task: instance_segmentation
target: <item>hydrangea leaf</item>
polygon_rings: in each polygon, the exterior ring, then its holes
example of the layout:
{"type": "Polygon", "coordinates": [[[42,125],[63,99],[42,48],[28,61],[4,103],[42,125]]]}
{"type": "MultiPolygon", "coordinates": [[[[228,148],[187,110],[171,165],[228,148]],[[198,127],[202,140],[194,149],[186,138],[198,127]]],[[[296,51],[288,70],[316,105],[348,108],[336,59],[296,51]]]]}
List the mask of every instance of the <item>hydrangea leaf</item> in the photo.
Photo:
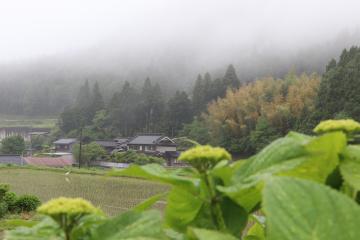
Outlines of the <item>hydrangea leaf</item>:
{"type": "Polygon", "coordinates": [[[357,191],[360,191],[360,146],[349,145],[344,152],[342,156],[343,160],[340,165],[340,171],[342,176],[349,185],[357,191]]]}
{"type": "Polygon", "coordinates": [[[346,142],[346,136],[341,132],[333,132],[315,138],[293,133],[283,138],[278,139],[271,144],[254,157],[249,160],[240,168],[235,172],[231,185],[217,188],[242,206],[249,212],[253,210],[261,200],[261,192],[264,180],[271,176],[278,175],[294,176],[302,178],[311,179],[315,181],[324,182],[329,174],[338,166],[339,160],[339,155],[344,149],[346,142]]]}
{"type": "Polygon", "coordinates": [[[193,222],[199,214],[200,210],[204,204],[203,200],[200,196],[196,196],[189,192],[176,187],[171,190],[168,196],[165,217],[167,225],[175,229],[180,231],[184,231],[188,225],[192,224],[193,222]]]}
{"type": "Polygon", "coordinates": [[[353,240],[359,239],[360,233],[360,208],[356,203],[346,196],[326,186],[311,181],[287,177],[273,177],[267,183],[264,189],[263,198],[263,209],[267,217],[266,221],[267,227],[267,240],[336,240],[340,239],[353,240]]]}
{"type": "Polygon", "coordinates": [[[245,237],[244,236],[244,240],[265,240],[265,230],[263,226],[260,223],[256,222],[250,227],[250,228],[247,233],[245,237]]]}
{"type": "Polygon", "coordinates": [[[239,239],[229,234],[211,230],[205,229],[195,228],[191,228],[188,230],[188,234],[192,240],[237,240],[239,239]]]}
{"type": "Polygon", "coordinates": [[[161,216],[160,212],[153,210],[144,212],[130,211],[122,214],[114,218],[108,220],[99,226],[94,230],[93,234],[89,240],[96,240],[100,239],[105,240],[116,240],[121,239],[125,240],[146,239],[166,239],[166,236],[162,229],[162,225],[161,216]]]}
{"type": "Polygon", "coordinates": [[[166,193],[161,193],[152,196],[144,201],[140,203],[133,208],[132,209],[136,211],[144,211],[149,209],[150,208],[160,200],[166,196],[168,194],[166,193]]]}
{"type": "Polygon", "coordinates": [[[231,200],[231,199],[224,197],[221,202],[220,204],[225,224],[229,232],[235,236],[236,236],[240,237],[243,230],[246,227],[248,218],[248,214],[245,209],[240,206],[231,200]]]}
{"type": "Polygon", "coordinates": [[[136,165],[132,165],[128,168],[121,170],[115,170],[109,173],[110,176],[122,176],[137,177],[146,179],[163,183],[170,184],[174,186],[180,187],[187,190],[192,192],[196,192],[199,184],[199,180],[185,177],[176,175],[170,171],[159,165],[155,164],[150,164],[141,166],[136,165]]]}

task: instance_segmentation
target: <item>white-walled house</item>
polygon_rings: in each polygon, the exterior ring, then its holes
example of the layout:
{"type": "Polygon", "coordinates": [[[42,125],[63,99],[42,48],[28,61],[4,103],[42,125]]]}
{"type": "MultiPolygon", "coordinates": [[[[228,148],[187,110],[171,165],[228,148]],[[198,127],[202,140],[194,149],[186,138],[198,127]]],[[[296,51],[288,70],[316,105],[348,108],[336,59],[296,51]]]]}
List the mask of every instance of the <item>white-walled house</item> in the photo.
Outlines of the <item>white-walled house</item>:
{"type": "Polygon", "coordinates": [[[175,142],[169,138],[160,134],[140,134],[129,140],[128,144],[127,142],[128,149],[139,151],[148,152],[160,152],[158,153],[176,152],[177,150],[177,146],[175,142]]]}

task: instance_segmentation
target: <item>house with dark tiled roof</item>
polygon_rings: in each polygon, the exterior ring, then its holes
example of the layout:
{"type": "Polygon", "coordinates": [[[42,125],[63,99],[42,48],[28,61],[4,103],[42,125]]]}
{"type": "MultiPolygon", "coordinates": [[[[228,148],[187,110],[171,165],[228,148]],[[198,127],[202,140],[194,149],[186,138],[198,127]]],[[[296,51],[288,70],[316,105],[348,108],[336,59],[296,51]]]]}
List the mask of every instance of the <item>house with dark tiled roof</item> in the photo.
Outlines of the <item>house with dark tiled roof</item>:
{"type": "Polygon", "coordinates": [[[176,149],[177,145],[174,141],[167,137],[160,134],[138,134],[127,143],[128,149],[145,152],[157,152],[161,153],[172,152],[176,152],[176,149]]]}
{"type": "Polygon", "coordinates": [[[117,142],[116,144],[115,140],[97,140],[94,142],[101,146],[109,153],[110,153],[116,149],[117,147],[117,142]]]}

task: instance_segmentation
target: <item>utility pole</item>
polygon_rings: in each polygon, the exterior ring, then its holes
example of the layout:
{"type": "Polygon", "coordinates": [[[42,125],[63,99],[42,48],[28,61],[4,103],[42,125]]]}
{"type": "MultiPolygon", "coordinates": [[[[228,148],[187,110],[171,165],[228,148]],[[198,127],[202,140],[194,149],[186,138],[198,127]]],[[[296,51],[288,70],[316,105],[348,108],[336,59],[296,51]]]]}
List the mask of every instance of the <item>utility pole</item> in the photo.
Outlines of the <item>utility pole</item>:
{"type": "Polygon", "coordinates": [[[82,133],[83,129],[81,126],[80,130],[80,134],[79,149],[79,161],[78,165],[79,169],[81,167],[82,155],[82,133]]]}

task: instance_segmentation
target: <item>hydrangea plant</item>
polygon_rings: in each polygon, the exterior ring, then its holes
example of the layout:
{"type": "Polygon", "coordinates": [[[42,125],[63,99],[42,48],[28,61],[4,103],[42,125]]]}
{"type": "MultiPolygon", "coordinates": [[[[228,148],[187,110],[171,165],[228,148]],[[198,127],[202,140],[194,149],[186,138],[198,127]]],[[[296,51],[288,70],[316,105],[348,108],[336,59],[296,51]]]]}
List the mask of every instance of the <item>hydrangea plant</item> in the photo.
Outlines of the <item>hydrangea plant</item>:
{"type": "Polygon", "coordinates": [[[204,145],[206,146],[197,146],[184,152],[180,155],[179,160],[182,161],[186,162],[196,169],[200,172],[203,172],[214,167],[216,164],[223,160],[231,160],[231,156],[225,149],[218,147],[212,147],[208,145],[204,145]]]}
{"type": "Polygon", "coordinates": [[[54,199],[42,205],[38,209],[38,213],[43,214],[49,216],[57,222],[64,231],[66,240],[70,240],[70,234],[73,229],[82,217],[91,214],[102,214],[101,210],[95,207],[89,202],[81,198],[71,198],[59,197],[61,198],[54,199]]]}

